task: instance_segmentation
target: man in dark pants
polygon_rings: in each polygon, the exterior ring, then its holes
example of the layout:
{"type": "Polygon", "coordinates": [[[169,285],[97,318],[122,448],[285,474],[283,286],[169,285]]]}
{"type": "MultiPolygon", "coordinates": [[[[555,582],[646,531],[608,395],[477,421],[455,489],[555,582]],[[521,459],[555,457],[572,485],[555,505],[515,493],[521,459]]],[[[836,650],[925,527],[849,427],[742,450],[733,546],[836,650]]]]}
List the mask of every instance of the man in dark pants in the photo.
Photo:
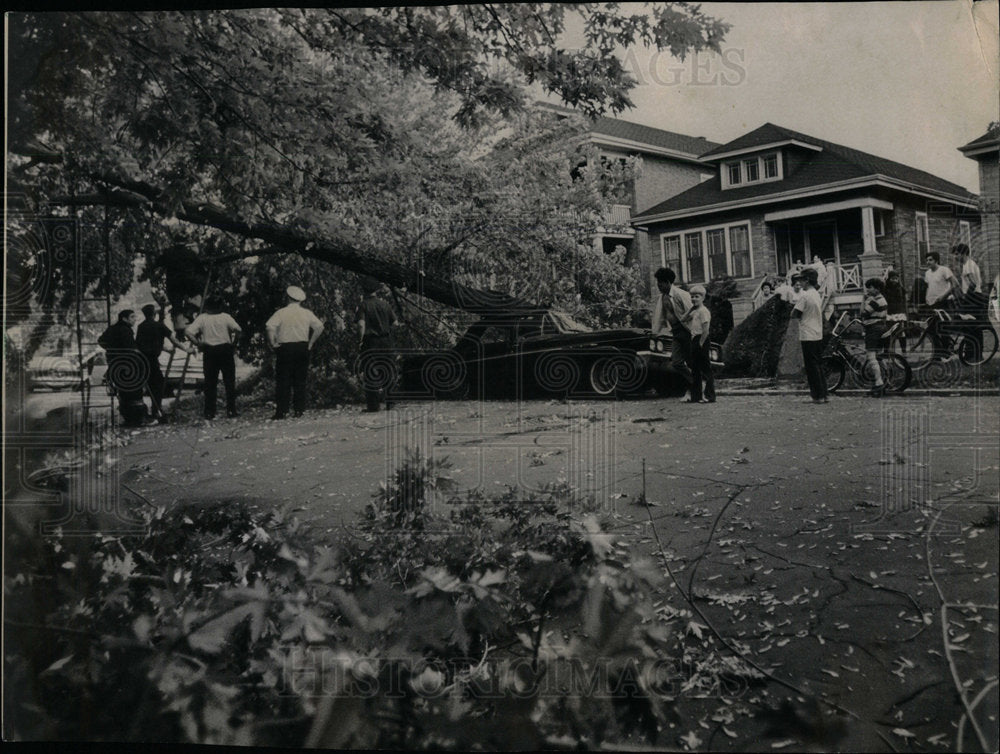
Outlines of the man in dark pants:
{"type": "Polygon", "coordinates": [[[136,348],[142,355],[147,367],[147,385],[152,402],[153,413],[158,415],[160,423],[165,423],[166,417],[162,409],[165,380],[159,362],[159,357],[163,350],[164,339],[169,339],[175,348],[190,352],[174,335],[172,331],[161,321],[155,318],[156,308],[155,304],[146,304],[141,310],[145,318],[137,327],[135,342],[136,348]]]}
{"type": "Polygon", "coordinates": [[[237,417],[236,401],[234,341],[242,331],[234,319],[228,314],[222,312],[222,302],[214,296],[206,301],[205,310],[186,329],[186,336],[203,351],[204,396],[205,400],[204,417],[209,420],[214,419],[216,411],[218,377],[221,372],[226,394],[227,414],[231,419],[237,417]]]}
{"type": "Polygon", "coordinates": [[[675,285],[676,275],[671,268],[659,268],[654,274],[660,295],[656,299],[652,321],[652,330],[654,334],[668,331],[672,339],[671,368],[685,379],[688,386],[692,384],[692,374],[688,364],[690,360],[692,340],[690,330],[681,321],[691,310],[691,299],[688,293],[675,285]]]}
{"type": "Polygon", "coordinates": [[[799,337],[802,350],[805,370],[811,396],[808,402],[819,404],[828,403],[826,380],[822,368],[823,338],[823,306],[822,299],[817,290],[818,275],[813,268],[804,268],[801,274],[803,279],[804,289],[791,314],[792,318],[799,320],[799,337]]]}
{"type": "MultiPolygon", "coordinates": [[[[366,412],[378,412],[384,389],[374,386],[371,381],[378,379],[376,373],[383,371],[376,368],[372,360],[380,353],[384,358],[394,359],[394,346],[390,328],[399,323],[389,303],[377,296],[378,284],[373,282],[366,282],[364,286],[365,294],[357,313],[360,341],[362,380],[365,384],[366,412]]],[[[392,404],[386,399],[386,409],[390,408],[392,404]]]]}
{"type": "Polygon", "coordinates": [[[297,286],[289,286],[286,290],[287,305],[275,312],[266,324],[267,340],[276,355],[276,411],[273,420],[279,420],[286,417],[291,403],[296,417],[304,413],[306,386],[310,352],[324,328],[323,323],[310,311],[301,306],[306,297],[305,292],[297,286]]]}
{"type": "Polygon", "coordinates": [[[107,381],[114,388],[125,427],[142,427],[145,414],[145,407],[142,401],[142,387],[145,383],[147,375],[144,359],[135,347],[135,339],[132,328],[137,319],[134,310],[126,309],[119,313],[117,322],[106,329],[98,339],[98,344],[107,351],[108,357],[107,381]]]}

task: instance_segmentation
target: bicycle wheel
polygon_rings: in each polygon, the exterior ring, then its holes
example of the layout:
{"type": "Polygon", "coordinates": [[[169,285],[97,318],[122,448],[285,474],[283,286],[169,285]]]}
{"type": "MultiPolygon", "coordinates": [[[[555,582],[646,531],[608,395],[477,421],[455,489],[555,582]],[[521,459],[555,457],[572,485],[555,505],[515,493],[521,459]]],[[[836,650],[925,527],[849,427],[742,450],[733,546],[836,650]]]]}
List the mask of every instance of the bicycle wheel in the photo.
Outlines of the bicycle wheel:
{"type": "Polygon", "coordinates": [[[881,370],[886,392],[895,393],[901,393],[908,387],[912,379],[912,370],[909,364],[901,355],[893,354],[879,353],[877,359],[881,370]]]}
{"type": "Polygon", "coordinates": [[[845,364],[843,359],[839,357],[834,356],[823,359],[822,366],[822,372],[827,388],[827,392],[834,392],[840,387],[844,380],[845,374],[845,364]]]}
{"type": "Polygon", "coordinates": [[[921,369],[934,359],[936,349],[934,338],[923,324],[915,321],[905,322],[904,336],[893,338],[890,347],[890,351],[903,357],[913,369],[921,369]]]}
{"type": "Polygon", "coordinates": [[[978,366],[988,361],[997,352],[998,344],[996,332],[990,327],[979,331],[982,340],[981,344],[976,337],[967,334],[963,334],[958,336],[953,347],[963,364],[970,366],[978,366]]]}

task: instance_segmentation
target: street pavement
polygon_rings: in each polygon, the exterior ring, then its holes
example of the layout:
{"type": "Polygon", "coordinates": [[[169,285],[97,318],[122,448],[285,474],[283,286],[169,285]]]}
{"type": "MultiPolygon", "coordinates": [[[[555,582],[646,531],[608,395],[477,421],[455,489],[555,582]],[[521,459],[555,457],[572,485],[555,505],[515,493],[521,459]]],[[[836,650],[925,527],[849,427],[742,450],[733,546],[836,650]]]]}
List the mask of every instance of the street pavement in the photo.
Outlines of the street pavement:
{"type": "MultiPolygon", "coordinates": [[[[742,661],[730,689],[682,694],[682,721],[675,730],[678,747],[736,750],[977,750],[997,748],[998,496],[1000,418],[995,397],[969,394],[949,398],[924,395],[872,399],[856,393],[833,397],[827,405],[810,404],[801,393],[726,394],[715,405],[688,404],[675,400],[404,403],[392,410],[368,415],[355,407],[311,411],[299,419],[270,422],[262,409],[238,418],[149,428],[131,433],[118,461],[119,479],[130,496],[158,505],[195,505],[239,498],[261,506],[283,506],[334,538],[350,527],[377,487],[412,449],[449,461],[458,490],[536,489],[560,479],[593,497],[615,535],[637,555],[652,554],[668,567],[673,582],[660,609],[690,618],[685,629],[742,661]],[[802,711],[793,721],[770,727],[757,713],[786,699],[802,711]],[[811,699],[823,700],[809,719],[811,699]]],[[[433,503],[444,513],[450,504],[440,498],[433,503]]]]}

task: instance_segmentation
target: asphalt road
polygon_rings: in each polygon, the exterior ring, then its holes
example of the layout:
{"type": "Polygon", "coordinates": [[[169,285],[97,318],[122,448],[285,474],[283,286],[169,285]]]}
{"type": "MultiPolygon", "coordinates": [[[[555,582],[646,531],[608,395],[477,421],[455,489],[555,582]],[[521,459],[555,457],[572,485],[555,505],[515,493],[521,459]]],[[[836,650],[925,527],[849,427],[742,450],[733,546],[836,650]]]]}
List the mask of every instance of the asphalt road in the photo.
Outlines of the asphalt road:
{"type": "Polygon", "coordinates": [[[692,694],[677,745],[700,740],[702,747],[748,750],[779,744],[800,749],[814,733],[766,735],[753,710],[780,700],[817,697],[839,706],[847,727],[814,746],[843,750],[953,750],[959,743],[968,750],[997,746],[997,509],[1000,429],[996,397],[833,397],[828,405],[803,404],[803,395],[722,396],[715,405],[692,405],[673,400],[606,402],[460,402],[403,404],[396,410],[367,415],[356,408],[310,412],[301,419],[272,423],[261,412],[236,419],[136,431],[122,453],[121,476],[132,491],[157,504],[188,504],[241,497],[267,506],[284,505],[333,536],[350,525],[376,488],[413,447],[451,462],[450,474],[461,489],[534,488],[562,478],[595,498],[618,536],[638,553],[663,554],[678,584],[664,603],[684,611],[690,598],[720,638],[775,679],[722,700],[692,694]]]}

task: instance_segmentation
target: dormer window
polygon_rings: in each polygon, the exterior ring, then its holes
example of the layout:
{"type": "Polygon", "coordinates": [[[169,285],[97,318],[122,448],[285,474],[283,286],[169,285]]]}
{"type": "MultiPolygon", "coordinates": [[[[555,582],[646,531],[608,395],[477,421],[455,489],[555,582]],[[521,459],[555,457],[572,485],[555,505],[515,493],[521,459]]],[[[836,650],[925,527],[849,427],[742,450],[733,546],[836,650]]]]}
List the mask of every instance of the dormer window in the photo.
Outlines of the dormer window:
{"type": "Polygon", "coordinates": [[[777,154],[769,154],[762,158],[764,170],[764,175],[765,179],[775,179],[779,177],[778,162],[777,154]]]}
{"type": "Polygon", "coordinates": [[[780,180],[782,176],[781,161],[778,152],[774,152],[724,163],[722,172],[723,180],[723,189],[749,184],[780,180]]]}

